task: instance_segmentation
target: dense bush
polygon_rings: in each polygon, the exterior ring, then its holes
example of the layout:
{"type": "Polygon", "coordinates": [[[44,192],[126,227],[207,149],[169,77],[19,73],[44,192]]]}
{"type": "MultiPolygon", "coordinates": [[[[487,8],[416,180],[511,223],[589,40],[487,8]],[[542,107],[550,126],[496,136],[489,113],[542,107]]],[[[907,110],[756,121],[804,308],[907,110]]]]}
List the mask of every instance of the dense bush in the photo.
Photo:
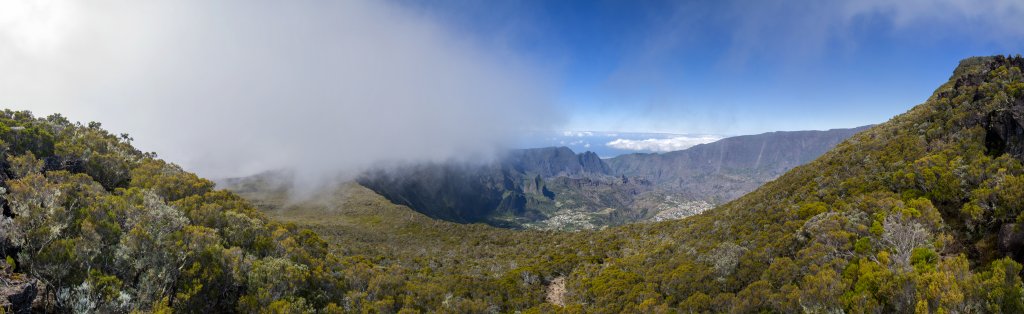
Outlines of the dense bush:
{"type": "Polygon", "coordinates": [[[27,112],[0,112],[0,146],[5,154],[2,163],[4,214],[0,219],[0,253],[16,263],[14,271],[28,274],[43,284],[45,311],[121,312],[169,309],[185,312],[223,312],[289,308],[310,309],[327,307],[330,300],[342,300],[343,294],[324,295],[326,290],[311,288],[313,278],[325,277],[340,282],[340,275],[323,274],[323,266],[331,258],[325,251],[326,244],[310,231],[274,224],[245,201],[230,193],[213,190],[212,183],[132,148],[128,136],[113,136],[95,124],[73,124],[61,117],[35,118],[27,112]]]}

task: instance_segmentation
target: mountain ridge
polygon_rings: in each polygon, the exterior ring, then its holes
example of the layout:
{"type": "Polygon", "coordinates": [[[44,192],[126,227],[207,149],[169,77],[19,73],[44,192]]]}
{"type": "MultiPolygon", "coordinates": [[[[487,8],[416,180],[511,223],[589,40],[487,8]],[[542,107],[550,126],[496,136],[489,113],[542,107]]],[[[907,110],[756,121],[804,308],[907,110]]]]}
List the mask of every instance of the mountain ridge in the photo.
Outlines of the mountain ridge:
{"type": "Polygon", "coordinates": [[[822,153],[844,139],[867,127],[823,131],[774,132],[728,138],[674,152],[654,154],[633,154],[604,159],[589,151],[576,154],[568,146],[512,150],[505,153],[495,162],[482,165],[468,165],[450,162],[407,165],[391,169],[376,169],[359,177],[356,181],[398,204],[406,205],[431,217],[460,222],[483,222],[498,226],[565,229],[594,228],[646,220],[678,218],[693,214],[737,197],[776,177],[784,171],[822,153]],[[709,162],[721,162],[716,167],[708,168],[709,162]],[[675,213],[658,215],[662,212],[675,213]]]}

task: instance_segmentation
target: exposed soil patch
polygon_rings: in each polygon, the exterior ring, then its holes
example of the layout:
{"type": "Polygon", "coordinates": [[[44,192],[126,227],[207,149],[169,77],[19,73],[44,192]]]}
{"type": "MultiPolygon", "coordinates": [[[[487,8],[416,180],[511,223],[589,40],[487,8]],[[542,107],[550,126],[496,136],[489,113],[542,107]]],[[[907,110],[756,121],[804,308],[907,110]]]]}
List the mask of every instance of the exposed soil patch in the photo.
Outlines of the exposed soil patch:
{"type": "Polygon", "coordinates": [[[547,292],[546,301],[553,304],[560,306],[566,305],[564,299],[566,291],[565,282],[565,277],[557,277],[549,284],[547,288],[547,292]]]}

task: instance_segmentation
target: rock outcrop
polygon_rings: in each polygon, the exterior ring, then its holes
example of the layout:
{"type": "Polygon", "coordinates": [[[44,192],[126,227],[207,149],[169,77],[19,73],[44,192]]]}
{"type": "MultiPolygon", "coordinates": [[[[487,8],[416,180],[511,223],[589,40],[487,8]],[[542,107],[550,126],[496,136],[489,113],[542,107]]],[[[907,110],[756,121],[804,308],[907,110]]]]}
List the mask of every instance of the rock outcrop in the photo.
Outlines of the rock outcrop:
{"type": "Polygon", "coordinates": [[[998,235],[998,250],[1006,256],[1008,256],[1019,262],[1024,261],[1024,228],[1022,228],[1020,224],[1014,223],[1008,223],[1001,226],[998,235]]]}
{"type": "Polygon", "coordinates": [[[24,276],[20,274],[0,274],[0,308],[3,308],[6,313],[23,314],[31,313],[33,301],[36,297],[38,289],[36,280],[24,276]]]}

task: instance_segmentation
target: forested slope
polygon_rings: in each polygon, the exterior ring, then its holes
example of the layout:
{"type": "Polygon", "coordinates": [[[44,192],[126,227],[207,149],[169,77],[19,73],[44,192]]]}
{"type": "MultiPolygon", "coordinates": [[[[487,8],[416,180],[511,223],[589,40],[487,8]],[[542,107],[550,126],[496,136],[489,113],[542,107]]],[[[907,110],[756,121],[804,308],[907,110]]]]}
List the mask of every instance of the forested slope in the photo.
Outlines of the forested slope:
{"type": "MultiPolygon", "coordinates": [[[[340,273],[343,265],[327,251],[328,244],[310,231],[270,221],[245,200],[229,192],[214,189],[213,183],[133,148],[127,135],[116,136],[103,130],[98,123],[76,124],[58,115],[36,119],[29,112],[0,111],[0,180],[3,214],[0,218],[0,253],[6,261],[0,268],[0,284],[29,288],[38,292],[34,310],[52,312],[119,312],[142,311],[219,312],[333,308],[349,285],[340,273]]],[[[20,311],[32,305],[10,299],[0,302],[8,310],[20,311]]]]}

